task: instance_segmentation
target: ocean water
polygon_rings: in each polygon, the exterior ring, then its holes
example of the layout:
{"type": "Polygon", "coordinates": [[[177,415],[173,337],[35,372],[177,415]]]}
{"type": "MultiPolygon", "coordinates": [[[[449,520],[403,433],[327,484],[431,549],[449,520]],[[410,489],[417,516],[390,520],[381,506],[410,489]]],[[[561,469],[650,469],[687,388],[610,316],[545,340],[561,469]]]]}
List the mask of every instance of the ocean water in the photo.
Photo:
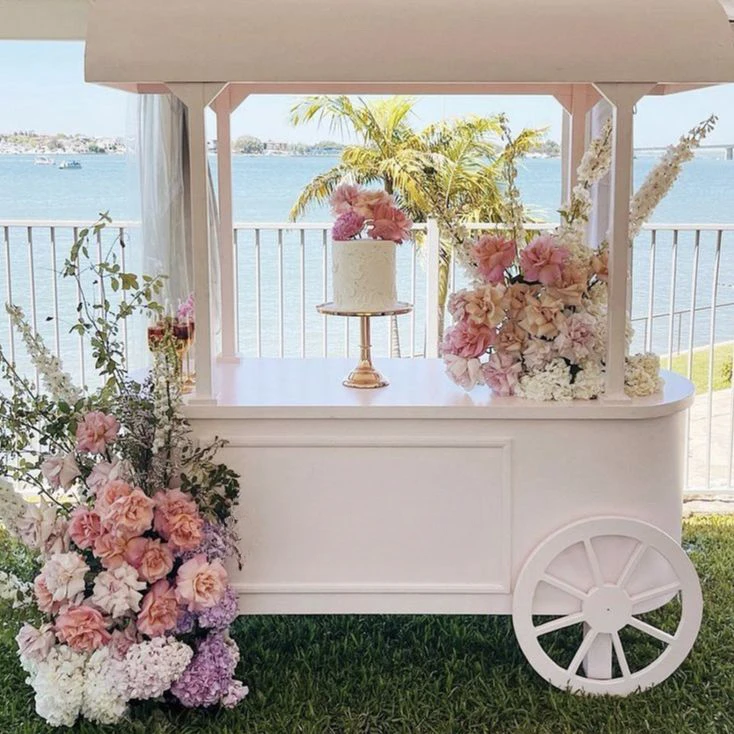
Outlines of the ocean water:
{"type": "MultiPolygon", "coordinates": [[[[237,278],[240,303],[238,330],[241,351],[247,355],[288,356],[356,353],[356,329],[343,320],[319,317],[312,306],[328,297],[328,251],[319,232],[307,233],[303,240],[303,258],[299,233],[284,233],[281,244],[274,233],[262,232],[259,243],[259,276],[254,235],[242,233],[237,278]],[[254,316],[260,310],[262,328],[257,328],[254,316]]],[[[734,340],[734,232],[724,234],[717,259],[716,233],[704,231],[699,238],[698,275],[694,282],[694,234],[682,231],[675,242],[672,233],[661,233],[652,247],[649,232],[635,242],[633,316],[636,320],[635,349],[649,348],[665,353],[687,347],[693,329],[692,343],[706,344],[712,334],[717,341],[734,340]],[[713,283],[716,287],[716,315],[712,325],[713,283]],[[653,315],[651,330],[646,324],[650,311],[653,315]]],[[[34,156],[0,156],[0,223],[8,220],[93,222],[99,212],[108,211],[116,222],[140,219],[140,207],[135,162],[124,156],[79,156],[81,170],[60,170],[54,167],[34,165],[34,156]]],[[[8,228],[7,249],[0,233],[0,299],[8,299],[8,284],[13,298],[35,314],[38,328],[56,343],[56,325],[45,320],[57,302],[62,316],[58,339],[59,349],[75,373],[88,367],[88,355],[71,342],[62,319],[77,302],[73,287],[54,278],[71,235],[61,230],[54,244],[44,230],[35,230],[30,248],[25,228],[8,228]],[[33,257],[36,283],[31,283],[28,262],[33,257]],[[7,277],[6,249],[9,254],[11,278],[7,277]]],[[[327,157],[234,156],[233,163],[234,216],[237,222],[285,222],[299,191],[314,175],[329,168],[337,159],[327,157]]],[[[651,218],[651,222],[671,224],[734,224],[734,162],[700,157],[688,164],[676,185],[651,218]]],[[[534,217],[555,222],[560,194],[560,161],[556,159],[528,159],[521,168],[519,182],[525,204],[534,217]]],[[[408,353],[422,353],[425,276],[420,261],[413,265],[409,248],[399,248],[399,298],[416,301],[416,315],[399,318],[402,347],[408,353]]],[[[130,269],[142,269],[139,238],[134,232],[127,240],[126,255],[130,269]]],[[[377,354],[387,353],[389,338],[386,319],[375,325],[374,340],[377,354]]],[[[653,158],[635,160],[635,180],[640,182],[655,162],[653,158]]],[[[312,207],[304,221],[329,221],[328,210],[312,207]]],[[[129,336],[134,351],[143,355],[142,328],[129,336]]]]}

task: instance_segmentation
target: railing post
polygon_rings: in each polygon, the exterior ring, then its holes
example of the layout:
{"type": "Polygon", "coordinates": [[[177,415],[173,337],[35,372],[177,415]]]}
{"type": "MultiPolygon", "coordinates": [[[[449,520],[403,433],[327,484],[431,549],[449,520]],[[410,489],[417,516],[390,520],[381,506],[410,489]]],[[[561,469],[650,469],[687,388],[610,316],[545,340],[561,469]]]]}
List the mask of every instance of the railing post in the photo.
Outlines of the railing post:
{"type": "Polygon", "coordinates": [[[427,359],[439,357],[438,352],[440,336],[439,331],[440,326],[439,311],[439,284],[440,262],[440,234],[437,220],[429,218],[427,222],[426,257],[426,337],[425,355],[427,359]]]}

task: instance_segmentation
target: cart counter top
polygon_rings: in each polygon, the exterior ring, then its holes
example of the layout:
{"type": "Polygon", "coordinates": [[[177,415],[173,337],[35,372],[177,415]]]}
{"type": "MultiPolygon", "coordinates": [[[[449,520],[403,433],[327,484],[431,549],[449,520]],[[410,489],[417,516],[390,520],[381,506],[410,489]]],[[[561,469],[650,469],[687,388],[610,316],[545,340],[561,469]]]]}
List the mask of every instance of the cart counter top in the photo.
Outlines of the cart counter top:
{"type": "Polygon", "coordinates": [[[353,360],[343,359],[243,359],[237,363],[218,363],[215,368],[216,393],[219,399],[216,405],[196,404],[194,396],[185,413],[192,420],[223,419],[417,419],[546,420],[647,419],[665,416],[686,409],[693,402],[694,388],[690,381],[674,373],[663,371],[664,389],[660,394],[622,402],[601,400],[558,402],[538,402],[514,397],[504,398],[493,395],[489,389],[481,386],[468,394],[445,375],[443,361],[436,359],[376,359],[376,366],[390,382],[389,387],[367,390],[343,387],[342,380],[353,365],[353,360]]]}

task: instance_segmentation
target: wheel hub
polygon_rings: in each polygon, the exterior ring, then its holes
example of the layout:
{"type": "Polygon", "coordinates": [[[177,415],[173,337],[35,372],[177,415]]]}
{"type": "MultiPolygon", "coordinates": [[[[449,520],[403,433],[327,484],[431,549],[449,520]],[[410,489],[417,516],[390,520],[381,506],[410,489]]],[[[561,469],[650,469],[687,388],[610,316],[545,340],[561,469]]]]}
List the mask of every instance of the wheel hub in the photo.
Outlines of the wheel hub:
{"type": "Polygon", "coordinates": [[[631,615],[632,609],[632,603],[629,596],[621,587],[610,585],[592,590],[582,606],[586,622],[596,631],[602,633],[613,633],[618,631],[626,625],[631,615]]]}

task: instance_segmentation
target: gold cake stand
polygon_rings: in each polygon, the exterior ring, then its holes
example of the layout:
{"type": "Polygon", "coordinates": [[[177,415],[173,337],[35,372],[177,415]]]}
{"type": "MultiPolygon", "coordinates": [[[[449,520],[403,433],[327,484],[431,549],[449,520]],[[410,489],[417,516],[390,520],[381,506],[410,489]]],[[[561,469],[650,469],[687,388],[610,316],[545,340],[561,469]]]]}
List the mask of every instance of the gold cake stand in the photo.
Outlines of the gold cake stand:
{"type": "Polygon", "coordinates": [[[392,308],[376,311],[361,311],[349,310],[337,307],[331,301],[317,306],[317,311],[322,314],[349,317],[358,317],[360,321],[360,358],[358,364],[343,381],[343,385],[354,388],[365,389],[372,389],[386,386],[390,383],[373,366],[371,356],[371,336],[370,319],[374,317],[400,315],[410,313],[414,305],[402,302],[396,302],[392,308]]]}

